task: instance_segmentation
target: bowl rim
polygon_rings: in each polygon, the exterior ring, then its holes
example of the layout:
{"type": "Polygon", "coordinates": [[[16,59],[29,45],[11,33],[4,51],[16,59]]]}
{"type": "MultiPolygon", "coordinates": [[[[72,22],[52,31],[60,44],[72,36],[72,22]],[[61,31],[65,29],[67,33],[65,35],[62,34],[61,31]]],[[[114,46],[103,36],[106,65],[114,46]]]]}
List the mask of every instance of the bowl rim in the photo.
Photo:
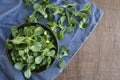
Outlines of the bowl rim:
{"type": "MultiPolygon", "coordinates": [[[[41,25],[42,28],[50,32],[51,36],[53,36],[55,41],[56,50],[56,54],[58,54],[59,50],[59,45],[58,40],[55,34],[54,33],[48,26],[41,23],[35,22],[26,22],[22,24],[21,23],[18,27],[17,25],[18,30],[20,28],[24,28],[22,27],[28,26],[26,27],[33,25],[41,25]]],[[[52,67],[55,62],[57,58],[55,58],[54,58],[52,63],[51,61],[51,65],[47,68],[43,69],[43,70],[35,72],[33,71],[30,72],[34,74],[43,72],[47,70],[52,67]]],[[[9,60],[12,65],[13,67],[14,65],[14,64],[10,56],[10,53],[8,51],[10,50],[6,49],[7,55],[7,56],[9,60]]],[[[8,38],[10,39],[12,37],[12,33],[11,32],[8,38]]],[[[22,70],[18,70],[22,72],[24,71],[22,70]]]]}

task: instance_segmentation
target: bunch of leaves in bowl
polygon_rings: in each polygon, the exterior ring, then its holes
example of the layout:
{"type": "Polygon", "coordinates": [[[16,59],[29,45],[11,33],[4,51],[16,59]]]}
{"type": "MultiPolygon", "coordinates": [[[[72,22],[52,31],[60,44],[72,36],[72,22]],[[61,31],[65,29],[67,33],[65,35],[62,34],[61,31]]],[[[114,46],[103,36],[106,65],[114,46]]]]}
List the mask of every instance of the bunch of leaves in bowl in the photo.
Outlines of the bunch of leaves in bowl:
{"type": "Polygon", "coordinates": [[[8,50],[8,56],[11,62],[17,70],[21,70],[26,78],[30,78],[32,72],[34,73],[41,72],[45,70],[51,66],[55,60],[55,57],[58,51],[58,43],[56,38],[53,32],[47,27],[41,24],[37,23],[26,23],[18,27],[12,27],[12,34],[8,40],[7,38],[7,43],[6,45],[8,50]]]}

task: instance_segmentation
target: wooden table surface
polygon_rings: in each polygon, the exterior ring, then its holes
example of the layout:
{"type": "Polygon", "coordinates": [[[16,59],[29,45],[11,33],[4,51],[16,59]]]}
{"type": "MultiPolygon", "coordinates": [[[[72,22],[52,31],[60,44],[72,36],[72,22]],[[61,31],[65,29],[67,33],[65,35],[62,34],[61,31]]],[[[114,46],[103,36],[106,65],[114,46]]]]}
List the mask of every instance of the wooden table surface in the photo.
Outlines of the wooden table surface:
{"type": "Polygon", "coordinates": [[[98,26],[95,30],[91,35],[84,45],[82,47],[77,54],[70,63],[65,69],[55,80],[120,80],[120,44],[120,0],[91,0],[104,11],[104,15],[101,21],[98,25],[98,26]]]}

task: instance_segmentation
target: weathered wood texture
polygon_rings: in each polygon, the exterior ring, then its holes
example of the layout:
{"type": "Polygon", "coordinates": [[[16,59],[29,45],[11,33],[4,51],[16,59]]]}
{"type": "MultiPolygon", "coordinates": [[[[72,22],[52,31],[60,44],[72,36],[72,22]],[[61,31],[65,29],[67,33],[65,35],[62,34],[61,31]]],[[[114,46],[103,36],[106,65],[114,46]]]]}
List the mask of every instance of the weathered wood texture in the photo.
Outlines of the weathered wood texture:
{"type": "Polygon", "coordinates": [[[74,58],[70,63],[68,66],[55,80],[120,80],[120,44],[120,0],[91,0],[104,11],[104,15],[101,21],[98,25],[98,26],[95,30],[91,35],[84,45],[82,47],[75,57],[74,58]]]}

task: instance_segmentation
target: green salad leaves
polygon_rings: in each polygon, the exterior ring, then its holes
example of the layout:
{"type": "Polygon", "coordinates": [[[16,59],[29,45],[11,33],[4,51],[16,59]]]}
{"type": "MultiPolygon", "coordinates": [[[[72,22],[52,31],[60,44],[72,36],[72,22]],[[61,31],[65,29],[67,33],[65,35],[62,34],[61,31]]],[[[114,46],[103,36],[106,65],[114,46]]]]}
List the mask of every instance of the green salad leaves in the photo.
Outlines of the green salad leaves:
{"type": "Polygon", "coordinates": [[[57,52],[56,51],[56,47],[54,43],[54,39],[52,35],[50,35],[49,31],[48,31],[44,29],[39,25],[35,25],[37,26],[26,26],[23,28],[21,28],[17,29],[16,27],[12,27],[12,36],[13,38],[8,39],[7,42],[7,48],[9,52],[10,58],[11,58],[15,68],[18,70],[24,71],[23,72],[25,77],[28,78],[31,76],[31,72],[33,72],[37,70],[38,71],[40,71],[42,69],[43,65],[45,69],[49,68],[51,64],[55,58],[57,52]]]}
{"type": "Polygon", "coordinates": [[[58,56],[59,61],[58,66],[60,68],[64,68],[65,66],[65,61],[63,59],[64,57],[69,55],[70,52],[69,51],[65,45],[62,45],[60,49],[60,54],[58,56]]]}
{"type": "Polygon", "coordinates": [[[26,6],[28,6],[28,3],[31,3],[33,7],[33,11],[30,16],[25,20],[28,22],[39,22],[40,19],[43,18],[47,20],[47,24],[53,31],[56,35],[59,40],[61,40],[65,37],[64,36],[65,31],[69,33],[73,32],[75,27],[78,26],[79,26],[79,28],[83,29],[87,29],[88,27],[88,26],[87,22],[89,17],[91,13],[91,5],[89,3],[85,5],[82,9],[78,10],[76,9],[77,7],[78,6],[74,3],[68,3],[68,0],[66,0],[67,4],[61,5],[54,5],[50,3],[50,0],[37,0],[39,1],[33,0],[24,0],[26,6]],[[57,16],[58,16],[60,17],[55,20],[53,19],[57,16]]]}
{"type": "MultiPolygon", "coordinates": [[[[61,45],[60,54],[56,55],[56,48],[54,44],[54,40],[48,31],[47,31],[40,26],[36,25],[38,26],[25,26],[24,28],[20,28],[12,27],[12,38],[8,39],[6,45],[8,50],[10,54],[10,60],[11,58],[14,65],[14,67],[18,70],[23,71],[25,78],[30,78],[32,72],[40,71],[43,70],[43,66],[45,69],[49,68],[55,58],[58,58],[59,62],[57,67],[64,68],[65,64],[65,62],[63,59],[64,57],[69,55],[69,51],[64,44],[62,47],[61,45]]],[[[26,22],[39,22],[42,18],[46,19],[47,23],[45,24],[48,25],[55,34],[59,40],[63,40],[65,32],[70,33],[74,31],[75,27],[80,26],[78,27],[84,30],[87,29],[89,25],[88,24],[89,17],[91,14],[91,4],[86,4],[82,9],[78,10],[76,9],[78,8],[76,4],[77,3],[68,3],[68,0],[64,0],[66,1],[66,4],[60,5],[55,5],[50,3],[50,0],[23,0],[25,4],[26,9],[30,9],[32,5],[33,12],[26,18],[26,22]]]]}

